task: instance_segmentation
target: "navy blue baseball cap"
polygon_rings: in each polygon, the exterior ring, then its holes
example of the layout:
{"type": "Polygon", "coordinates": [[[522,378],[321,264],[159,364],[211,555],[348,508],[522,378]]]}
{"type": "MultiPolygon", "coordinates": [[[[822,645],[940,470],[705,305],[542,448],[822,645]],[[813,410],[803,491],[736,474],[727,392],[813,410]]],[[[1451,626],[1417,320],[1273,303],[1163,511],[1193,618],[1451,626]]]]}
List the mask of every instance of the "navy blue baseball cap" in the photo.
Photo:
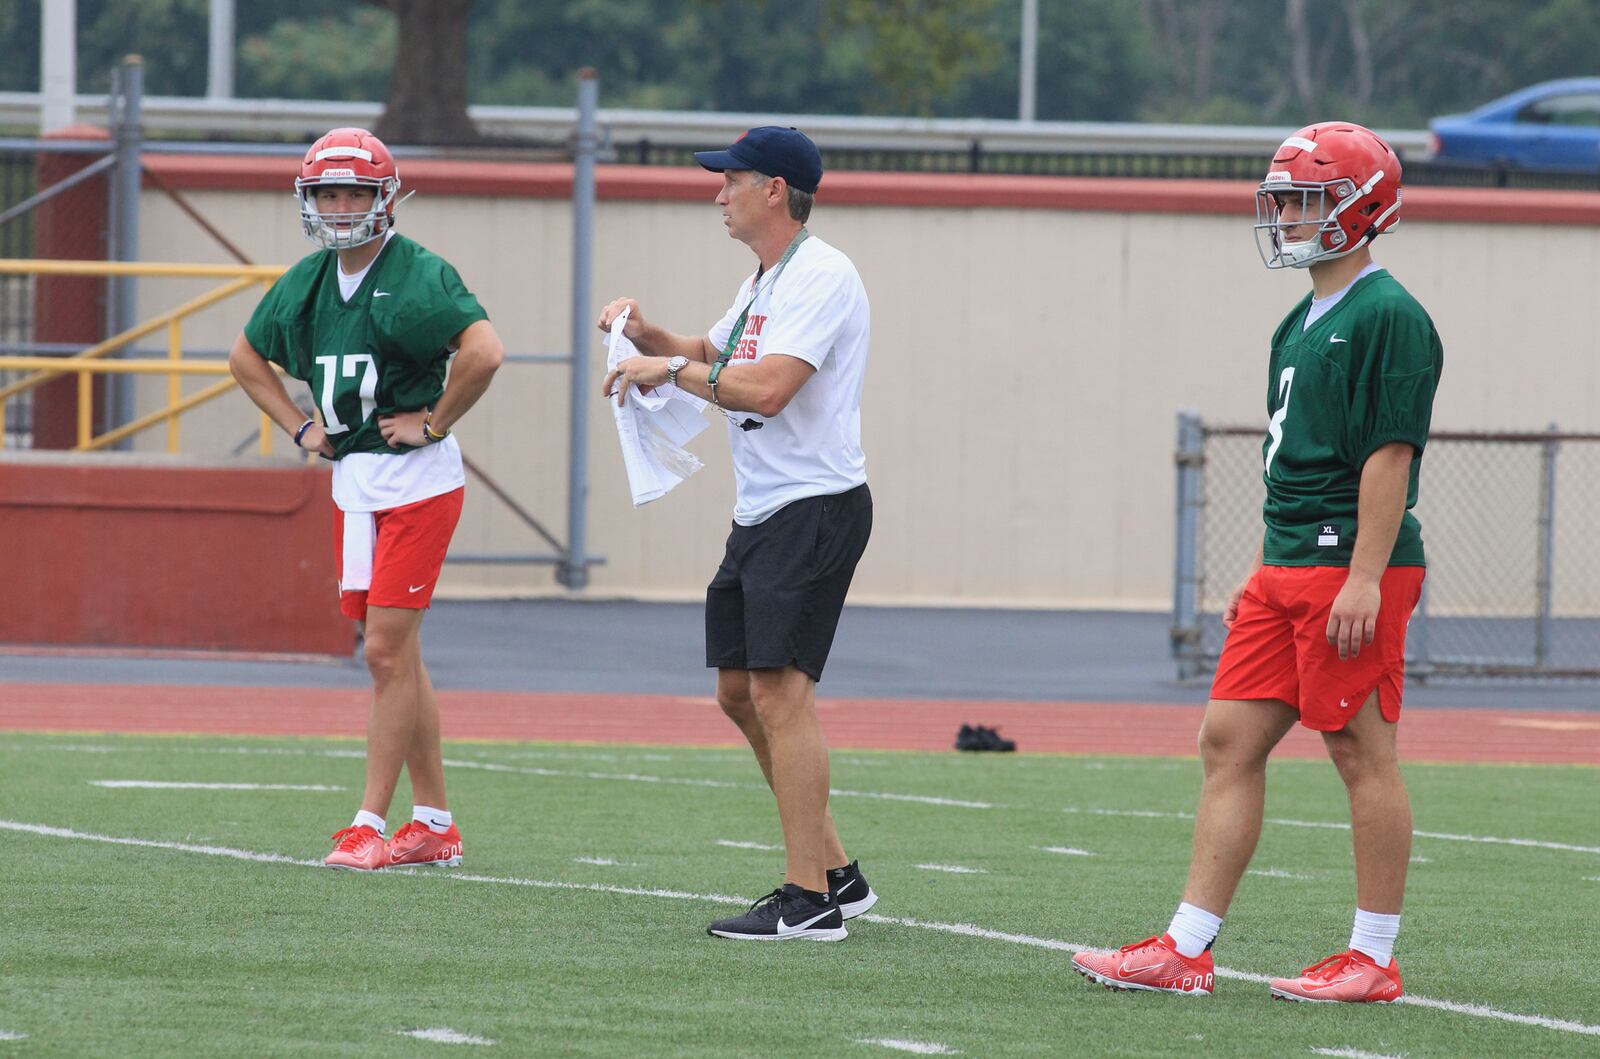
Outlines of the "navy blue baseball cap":
{"type": "Polygon", "coordinates": [[[715,172],[730,170],[752,170],[772,176],[782,176],[789,185],[808,193],[816,193],[823,173],[820,153],[811,139],[793,127],[764,126],[750,129],[725,150],[696,152],[695,158],[706,169],[715,172]]]}

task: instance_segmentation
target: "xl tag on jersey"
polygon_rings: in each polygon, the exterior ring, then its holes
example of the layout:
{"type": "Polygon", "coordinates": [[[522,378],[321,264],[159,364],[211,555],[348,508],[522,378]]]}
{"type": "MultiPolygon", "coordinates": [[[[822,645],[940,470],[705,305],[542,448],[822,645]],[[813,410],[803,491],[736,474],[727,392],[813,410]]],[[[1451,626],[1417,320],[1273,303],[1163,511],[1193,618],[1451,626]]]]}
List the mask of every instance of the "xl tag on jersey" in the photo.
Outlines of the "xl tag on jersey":
{"type": "Polygon", "coordinates": [[[1337,547],[1340,542],[1340,532],[1338,524],[1319,524],[1319,530],[1316,544],[1320,547],[1337,547]]]}

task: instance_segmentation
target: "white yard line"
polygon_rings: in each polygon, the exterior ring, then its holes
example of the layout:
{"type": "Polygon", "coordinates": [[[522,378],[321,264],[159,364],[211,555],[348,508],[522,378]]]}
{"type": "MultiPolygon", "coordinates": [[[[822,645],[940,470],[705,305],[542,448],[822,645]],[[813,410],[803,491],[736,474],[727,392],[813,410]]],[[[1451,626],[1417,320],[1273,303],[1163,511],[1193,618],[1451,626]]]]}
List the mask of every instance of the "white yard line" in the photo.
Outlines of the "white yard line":
{"type": "Polygon", "coordinates": [[[1309,1049],[1311,1053],[1324,1056],[1339,1057],[1343,1059],[1402,1059],[1402,1057],[1345,1048],[1327,1048],[1313,1047],[1309,1049]]]}
{"type": "MultiPolygon", "coordinates": [[[[1193,820],[1193,813],[1169,811],[1115,809],[1068,806],[1056,809],[902,793],[832,789],[829,794],[834,797],[854,797],[979,810],[1030,811],[1131,818],[1193,820]]],[[[451,759],[444,763],[451,767],[552,778],[577,778],[601,781],[642,783],[720,789],[769,791],[766,785],[691,777],[665,777],[647,774],[568,770],[508,766],[486,762],[451,759]]],[[[1426,831],[1412,832],[1418,838],[1596,854],[1600,854],[1600,847],[1514,837],[1502,837],[1426,831]]],[[[183,748],[184,753],[253,753],[356,759],[365,759],[364,750],[303,750],[290,748],[213,747],[209,748],[183,748]]],[[[149,752],[156,748],[121,748],[94,745],[52,744],[34,746],[12,743],[10,749],[49,750],[96,753],[149,752]]],[[[1347,831],[1351,829],[1348,822],[1266,818],[1265,823],[1280,826],[1347,831]]]]}
{"type": "Polygon", "coordinates": [[[917,1054],[948,1055],[962,1054],[957,1050],[936,1042],[923,1042],[892,1038],[855,1038],[855,1043],[886,1048],[893,1050],[917,1054]]]}
{"type": "Polygon", "coordinates": [[[930,863],[917,863],[915,867],[927,870],[953,874],[986,874],[988,869],[956,865],[950,865],[930,863]]]}
{"type": "MultiPolygon", "coordinates": [[[[376,875],[402,876],[569,891],[581,891],[653,897],[742,906],[748,904],[746,897],[600,884],[473,875],[429,869],[400,871],[391,869],[376,875]]],[[[0,819],[0,829],[43,836],[136,847],[154,848],[257,862],[323,868],[323,862],[232,848],[104,835],[45,825],[0,819]]],[[[1113,951],[1078,942],[996,931],[970,924],[949,923],[867,914],[861,920],[1066,952],[1113,951]]],[[[1600,1038],[1600,1026],[1560,1019],[1502,1011],[1485,1006],[1407,995],[1400,1003],[1600,1038]]],[[[1266,984],[1271,977],[1217,966],[1216,977],[1266,984]]]]}
{"type": "Polygon", "coordinates": [[[201,782],[178,782],[131,780],[93,780],[88,783],[96,787],[115,789],[207,790],[336,792],[348,790],[343,786],[201,782]]]}
{"type": "Polygon", "coordinates": [[[17,1041],[27,1039],[29,1034],[11,1031],[0,1031],[0,1041],[17,1041]]]}
{"type": "Polygon", "coordinates": [[[1048,846],[1033,847],[1039,851],[1063,855],[1088,857],[1097,856],[1094,852],[1072,847],[1048,846]]]}
{"type": "Polygon", "coordinates": [[[624,862],[609,858],[586,856],[574,857],[573,862],[584,864],[599,866],[637,866],[637,864],[630,862],[624,862]]]}
{"type": "Polygon", "coordinates": [[[462,1044],[486,1046],[498,1043],[493,1040],[441,1027],[436,1028],[396,1031],[397,1035],[406,1036],[425,1041],[448,1044],[462,1044]]]}
{"type": "Polygon", "coordinates": [[[739,841],[724,839],[717,839],[716,845],[725,847],[761,851],[780,851],[784,847],[777,845],[772,845],[749,841],[739,841]]]}
{"type": "Polygon", "coordinates": [[[1245,874],[1264,877],[1300,880],[1310,880],[1316,877],[1311,875],[1295,873],[1273,868],[1266,869],[1248,869],[1245,874]]]}

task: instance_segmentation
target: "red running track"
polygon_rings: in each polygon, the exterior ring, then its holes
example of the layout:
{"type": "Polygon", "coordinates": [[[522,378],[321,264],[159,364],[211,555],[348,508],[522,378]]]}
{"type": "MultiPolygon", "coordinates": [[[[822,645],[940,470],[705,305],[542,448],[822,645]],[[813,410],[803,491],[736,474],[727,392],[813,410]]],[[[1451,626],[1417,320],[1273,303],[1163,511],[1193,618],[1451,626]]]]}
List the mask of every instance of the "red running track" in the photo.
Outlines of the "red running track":
{"type": "MultiPolygon", "coordinates": [[[[348,690],[245,687],[39,684],[0,684],[0,730],[364,737],[370,701],[367,692],[348,690]]],[[[1053,702],[823,699],[817,707],[828,744],[840,748],[947,750],[963,722],[996,726],[1025,752],[1149,755],[1193,755],[1202,706],[1053,702]]],[[[442,730],[445,738],[715,746],[743,744],[742,737],[710,698],[653,695],[441,691],[442,730]]],[[[1472,709],[1419,708],[1406,711],[1398,733],[1403,761],[1600,764],[1600,714],[1577,711],[1514,712],[1472,709]]],[[[1278,748],[1280,757],[1323,757],[1325,752],[1318,734],[1296,727],[1278,748]]]]}

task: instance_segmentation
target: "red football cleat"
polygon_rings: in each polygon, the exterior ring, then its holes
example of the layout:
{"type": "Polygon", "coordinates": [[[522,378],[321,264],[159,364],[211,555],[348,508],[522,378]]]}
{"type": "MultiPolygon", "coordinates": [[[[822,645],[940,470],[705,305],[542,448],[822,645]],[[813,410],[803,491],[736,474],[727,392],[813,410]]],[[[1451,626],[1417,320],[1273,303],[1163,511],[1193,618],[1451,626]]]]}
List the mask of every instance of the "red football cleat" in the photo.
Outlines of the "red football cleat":
{"type": "Polygon", "coordinates": [[[454,867],[462,864],[462,838],[454,824],[443,834],[435,833],[426,824],[413,820],[401,827],[385,845],[387,865],[396,867],[421,865],[426,866],[454,867]]]}
{"type": "Polygon", "coordinates": [[[1178,952],[1170,936],[1163,934],[1122,948],[1111,954],[1079,953],[1072,958],[1073,966],[1080,974],[1111,989],[1156,991],[1192,995],[1210,995],[1213,991],[1214,974],[1212,957],[1208,950],[1193,958],[1185,957],[1178,952]]]}
{"type": "Polygon", "coordinates": [[[368,825],[352,825],[333,834],[334,848],[324,862],[329,867],[353,870],[377,870],[386,866],[384,837],[377,831],[368,825]]]}
{"type": "Polygon", "coordinates": [[[1270,987],[1272,998],[1291,1001],[1335,1003],[1391,1003],[1404,995],[1397,962],[1391,958],[1388,967],[1380,967],[1364,953],[1352,950],[1333,955],[1304,970],[1299,978],[1271,980],[1270,987]]]}

